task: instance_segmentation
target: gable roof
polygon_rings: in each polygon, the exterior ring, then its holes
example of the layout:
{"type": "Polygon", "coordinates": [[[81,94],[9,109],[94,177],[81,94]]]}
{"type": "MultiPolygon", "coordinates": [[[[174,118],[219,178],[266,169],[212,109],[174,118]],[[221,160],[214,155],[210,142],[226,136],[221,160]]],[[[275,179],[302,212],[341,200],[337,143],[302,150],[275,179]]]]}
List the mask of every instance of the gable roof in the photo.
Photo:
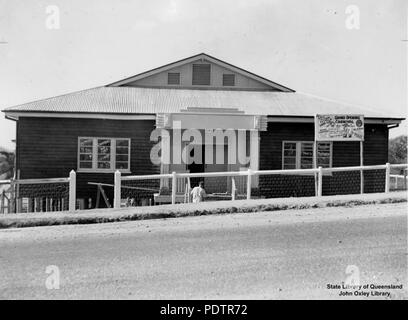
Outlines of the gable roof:
{"type": "Polygon", "coordinates": [[[366,108],[343,103],[306,94],[293,92],[259,91],[203,90],[126,87],[97,87],[64,95],[7,108],[3,111],[7,116],[11,116],[15,113],[56,113],[84,114],[110,114],[133,115],[154,115],[160,113],[177,113],[190,108],[211,108],[223,111],[227,108],[247,114],[256,115],[264,115],[282,117],[313,117],[316,113],[331,114],[363,114],[369,118],[398,119],[387,114],[381,114],[366,108]]]}
{"type": "Polygon", "coordinates": [[[103,118],[109,115],[119,116],[126,115],[127,119],[145,116],[151,118],[160,113],[178,113],[189,109],[196,110],[212,110],[212,112],[236,112],[254,115],[264,115],[278,117],[312,117],[316,114],[363,114],[367,118],[403,120],[385,113],[381,114],[370,109],[297,92],[293,90],[206,54],[202,53],[197,55],[144,72],[129,78],[112,83],[106,86],[89,89],[58,96],[10,107],[3,110],[8,118],[17,119],[19,115],[32,116],[53,116],[59,114],[70,117],[98,117],[103,118]],[[211,62],[277,89],[273,91],[230,90],[209,88],[205,91],[198,88],[184,88],[135,87],[122,85],[198,60],[196,59],[204,59],[211,62]]]}
{"type": "Polygon", "coordinates": [[[295,92],[295,90],[289,88],[284,86],[265,78],[231,64],[216,58],[205,53],[201,53],[196,55],[164,65],[163,66],[146,71],[131,77],[126,78],[115,82],[108,85],[113,87],[120,86],[142,79],[179,66],[202,59],[221,66],[225,68],[247,77],[254,80],[262,83],[275,89],[286,92],[295,92]]]}

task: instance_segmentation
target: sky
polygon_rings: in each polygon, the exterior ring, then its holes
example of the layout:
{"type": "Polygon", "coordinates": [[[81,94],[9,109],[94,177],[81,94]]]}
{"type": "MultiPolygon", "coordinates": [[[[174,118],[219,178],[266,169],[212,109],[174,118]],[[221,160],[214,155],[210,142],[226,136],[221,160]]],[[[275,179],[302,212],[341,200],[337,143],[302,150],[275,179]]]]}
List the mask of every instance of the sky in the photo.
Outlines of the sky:
{"type": "MultiPolygon", "coordinates": [[[[180,59],[204,52],[298,91],[367,107],[390,116],[407,117],[407,0],[405,0],[237,0],[208,0],[204,1],[186,0],[120,0],[51,0],[47,1],[19,0],[0,0],[0,109],[32,101],[107,84],[180,59]],[[50,29],[50,11],[49,6],[56,6],[59,11],[59,28],[50,29]]],[[[0,118],[0,146],[14,149],[15,123],[5,119],[2,112],[0,118]]],[[[407,133],[407,121],[398,128],[390,130],[391,137],[407,133]]]]}

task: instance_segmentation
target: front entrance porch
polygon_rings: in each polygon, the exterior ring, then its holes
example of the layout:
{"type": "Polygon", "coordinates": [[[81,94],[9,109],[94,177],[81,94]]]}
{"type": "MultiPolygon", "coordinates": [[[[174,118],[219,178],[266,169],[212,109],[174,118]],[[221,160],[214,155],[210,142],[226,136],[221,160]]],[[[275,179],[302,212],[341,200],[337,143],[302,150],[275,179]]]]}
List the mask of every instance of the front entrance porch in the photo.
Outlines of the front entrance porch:
{"type": "MultiPolygon", "coordinates": [[[[231,177],[220,176],[214,177],[200,177],[200,173],[241,171],[250,169],[259,170],[259,131],[266,130],[266,117],[262,116],[245,114],[235,109],[224,109],[220,110],[189,108],[185,112],[173,114],[159,115],[156,122],[156,127],[166,132],[161,135],[161,174],[175,173],[193,173],[194,177],[188,179],[178,179],[177,188],[177,195],[181,196],[187,194],[186,190],[197,186],[200,181],[204,182],[205,188],[209,197],[231,198],[232,182],[231,177]]],[[[246,183],[245,177],[236,177],[234,181],[236,189],[244,192],[246,183]]],[[[160,190],[165,190],[169,188],[169,179],[161,179],[160,190]]],[[[258,185],[258,180],[256,176],[251,183],[255,189],[258,185]]]]}

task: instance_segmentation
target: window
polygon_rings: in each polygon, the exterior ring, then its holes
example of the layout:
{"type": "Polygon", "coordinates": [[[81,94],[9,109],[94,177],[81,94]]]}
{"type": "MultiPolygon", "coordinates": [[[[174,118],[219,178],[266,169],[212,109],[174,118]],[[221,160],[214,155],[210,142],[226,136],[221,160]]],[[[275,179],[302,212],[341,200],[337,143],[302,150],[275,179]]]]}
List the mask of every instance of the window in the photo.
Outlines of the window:
{"type": "Polygon", "coordinates": [[[78,171],[84,171],[111,172],[116,170],[129,171],[130,169],[129,162],[130,164],[130,139],[118,138],[106,138],[84,137],[80,137],[78,147],[78,171]]]}
{"type": "Polygon", "coordinates": [[[302,142],[304,143],[300,143],[301,152],[300,153],[300,169],[309,169],[313,168],[313,141],[312,143],[306,142],[302,142]]]}
{"type": "Polygon", "coordinates": [[[235,74],[223,74],[223,86],[235,86],[235,74]]]}
{"type": "Polygon", "coordinates": [[[211,65],[209,64],[193,64],[193,69],[192,84],[195,85],[210,85],[211,69],[211,65]]]}
{"type": "MultiPolygon", "coordinates": [[[[308,169],[313,168],[313,152],[314,154],[313,142],[289,141],[284,141],[283,146],[282,165],[283,169],[308,169]]],[[[332,142],[317,142],[317,166],[326,167],[331,167],[332,163],[332,142]]]]}
{"type": "Polygon", "coordinates": [[[168,85],[180,85],[180,73],[173,73],[169,72],[168,75],[168,85]]]}
{"type": "Polygon", "coordinates": [[[332,165],[332,143],[330,142],[319,142],[317,146],[317,158],[318,166],[325,167],[331,167],[332,165]]]}

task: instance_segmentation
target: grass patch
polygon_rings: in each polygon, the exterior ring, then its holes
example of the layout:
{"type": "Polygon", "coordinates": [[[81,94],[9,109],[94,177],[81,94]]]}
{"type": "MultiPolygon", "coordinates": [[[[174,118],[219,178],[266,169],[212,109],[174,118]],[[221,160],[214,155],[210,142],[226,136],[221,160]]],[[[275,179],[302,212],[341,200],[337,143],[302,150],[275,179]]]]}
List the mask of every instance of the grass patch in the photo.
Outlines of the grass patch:
{"type": "Polygon", "coordinates": [[[299,210],[330,207],[351,207],[365,205],[372,205],[407,202],[407,197],[400,195],[377,195],[373,194],[368,196],[363,194],[360,199],[358,195],[316,198],[301,198],[273,199],[253,200],[246,202],[235,202],[233,206],[229,203],[217,204],[211,203],[212,208],[199,208],[188,205],[177,205],[174,207],[165,206],[161,207],[147,207],[142,210],[137,208],[100,210],[92,212],[86,211],[74,213],[47,213],[42,218],[40,213],[21,216],[17,215],[19,214],[0,216],[0,229],[9,228],[16,228],[76,224],[89,224],[143,220],[173,218],[193,216],[259,212],[289,210],[299,210]],[[345,199],[337,199],[342,197],[345,199]]]}

